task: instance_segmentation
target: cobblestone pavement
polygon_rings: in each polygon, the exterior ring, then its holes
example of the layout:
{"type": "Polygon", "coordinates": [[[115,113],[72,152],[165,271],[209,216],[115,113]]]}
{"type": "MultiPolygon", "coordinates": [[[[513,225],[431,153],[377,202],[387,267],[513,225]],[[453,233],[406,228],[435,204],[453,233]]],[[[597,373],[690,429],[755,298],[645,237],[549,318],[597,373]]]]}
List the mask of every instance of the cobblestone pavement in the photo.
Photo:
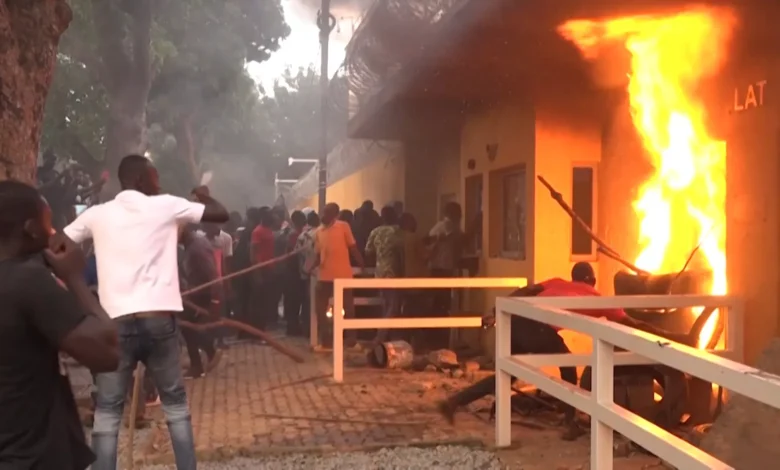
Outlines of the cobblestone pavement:
{"type": "MultiPolygon", "coordinates": [[[[436,413],[435,405],[438,400],[478,378],[482,373],[461,378],[451,378],[439,372],[383,371],[364,367],[347,369],[344,384],[335,384],[330,377],[332,369],[327,355],[305,353],[306,363],[298,364],[268,346],[247,343],[234,345],[228,350],[218,369],[204,378],[187,382],[197,450],[200,459],[226,461],[236,457],[266,456],[290,452],[300,453],[360,450],[376,450],[383,447],[424,444],[493,444],[494,425],[486,419],[488,414],[473,412],[488,405],[488,399],[476,404],[473,410],[459,413],[456,426],[447,425],[436,413]]],[[[587,468],[589,445],[587,435],[574,443],[564,443],[558,437],[559,430],[552,424],[540,421],[513,426],[513,439],[518,448],[500,453],[502,461],[510,468],[537,469],[587,468]]],[[[149,465],[172,463],[173,457],[163,414],[159,407],[147,408],[147,416],[153,419],[151,429],[136,434],[135,460],[149,465]]],[[[638,458],[624,459],[632,464],[615,466],[629,470],[648,468],[658,459],[638,458]]],[[[89,375],[70,373],[74,387],[83,397],[89,375]]],[[[284,339],[287,345],[303,352],[307,345],[302,341],[284,339]]],[[[123,430],[120,452],[126,447],[123,430]]]]}

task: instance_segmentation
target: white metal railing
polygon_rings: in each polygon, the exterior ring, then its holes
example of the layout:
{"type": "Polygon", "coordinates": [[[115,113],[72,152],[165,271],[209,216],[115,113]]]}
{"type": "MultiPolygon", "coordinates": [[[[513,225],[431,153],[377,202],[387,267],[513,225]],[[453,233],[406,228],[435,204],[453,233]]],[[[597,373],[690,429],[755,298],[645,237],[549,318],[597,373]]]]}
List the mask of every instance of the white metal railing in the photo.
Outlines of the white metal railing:
{"type": "Polygon", "coordinates": [[[664,364],[776,408],[780,408],[780,377],[741,364],[743,345],[742,339],[743,303],[737,298],[726,296],[655,296],[500,298],[496,300],[496,408],[496,445],[502,448],[511,444],[511,376],[532,384],[591,416],[591,469],[613,470],[613,429],[674,466],[687,470],[732,469],[728,465],[614,403],[613,396],[614,366],[655,363],[664,364]],[[719,307],[719,314],[726,314],[726,332],[725,351],[702,351],[638,330],[615,323],[568,312],[560,309],[643,308],[681,308],[694,307],[719,307]],[[594,342],[592,355],[510,355],[510,325],[512,314],[591,336],[594,342]],[[543,373],[538,366],[575,366],[592,365],[592,393],[543,373]],[[614,352],[616,346],[629,352],[614,352]]]}
{"type": "Polygon", "coordinates": [[[342,312],[344,305],[344,289],[457,289],[476,288],[483,289],[506,288],[521,288],[527,285],[527,278],[490,278],[482,277],[460,278],[370,278],[338,279],[334,282],[333,333],[333,377],[336,382],[342,382],[344,371],[344,329],[392,329],[415,328],[481,328],[483,316],[453,317],[404,318],[399,317],[371,319],[348,319],[334,312],[342,312]]]}
{"type": "MultiPolygon", "coordinates": [[[[308,287],[309,291],[310,344],[312,348],[318,347],[319,343],[318,319],[316,313],[316,304],[315,302],[317,277],[313,274],[310,278],[308,287]]],[[[379,297],[354,297],[354,306],[379,306],[383,305],[383,300],[379,297]]],[[[374,268],[366,268],[352,267],[353,276],[374,276],[374,268]]],[[[333,307],[333,297],[329,301],[329,306],[333,307]]]]}

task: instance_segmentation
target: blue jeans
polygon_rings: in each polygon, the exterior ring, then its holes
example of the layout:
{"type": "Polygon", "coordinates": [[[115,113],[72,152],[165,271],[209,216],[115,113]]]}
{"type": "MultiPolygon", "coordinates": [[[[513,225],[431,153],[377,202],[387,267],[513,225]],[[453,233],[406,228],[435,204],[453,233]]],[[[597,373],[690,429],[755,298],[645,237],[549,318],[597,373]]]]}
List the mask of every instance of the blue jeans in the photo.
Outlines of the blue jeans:
{"type": "Polygon", "coordinates": [[[179,358],[179,344],[175,316],[166,316],[143,318],[133,318],[117,321],[119,334],[120,362],[116,372],[97,374],[97,398],[92,439],[93,452],[97,455],[91,470],[116,470],[118,437],[128,387],[132,382],[133,372],[139,360],[145,364],[150,375],[158,390],[163,410],[165,414],[175,456],[177,470],[196,470],[196,460],[191,420],[179,358]]]}

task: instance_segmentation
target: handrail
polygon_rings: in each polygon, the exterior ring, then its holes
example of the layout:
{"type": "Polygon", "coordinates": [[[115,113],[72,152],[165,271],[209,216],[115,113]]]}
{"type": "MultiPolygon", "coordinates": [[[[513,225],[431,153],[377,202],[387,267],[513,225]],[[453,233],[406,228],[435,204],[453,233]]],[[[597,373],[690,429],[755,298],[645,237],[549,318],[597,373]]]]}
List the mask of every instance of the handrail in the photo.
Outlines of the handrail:
{"type": "MultiPolygon", "coordinates": [[[[474,288],[488,289],[493,288],[518,288],[527,286],[527,278],[496,278],[474,277],[466,278],[455,277],[451,278],[369,278],[337,279],[334,283],[333,312],[341,312],[344,307],[344,289],[441,289],[474,288]]],[[[349,319],[337,314],[333,314],[333,377],[335,382],[342,382],[344,371],[344,329],[369,329],[378,328],[387,329],[420,328],[479,328],[482,324],[482,316],[458,317],[400,318],[366,319],[349,319]]]]}
{"type": "MultiPolygon", "coordinates": [[[[674,466],[688,470],[727,469],[732,467],[614,403],[613,396],[614,365],[629,365],[652,362],[664,364],[780,409],[780,378],[726,358],[742,359],[742,300],[727,296],[616,296],[618,297],[500,298],[496,299],[496,375],[496,442],[499,447],[511,445],[511,375],[532,384],[553,396],[591,415],[591,468],[613,470],[613,429],[674,466]],[[726,351],[702,351],[638,330],[615,323],[565,311],[560,308],[594,309],[607,308],[678,308],[707,306],[720,308],[720,314],[725,313],[727,322],[726,351]],[[594,346],[591,361],[584,361],[582,355],[577,356],[578,365],[590,362],[593,368],[593,394],[541,372],[537,367],[553,365],[543,359],[566,355],[531,356],[527,355],[512,356],[510,351],[511,335],[510,322],[513,314],[558,327],[586,334],[593,338],[594,346]],[[615,353],[614,347],[625,349],[629,353],[615,353]]],[[[555,365],[569,365],[572,361],[559,361],[555,365]]]]}

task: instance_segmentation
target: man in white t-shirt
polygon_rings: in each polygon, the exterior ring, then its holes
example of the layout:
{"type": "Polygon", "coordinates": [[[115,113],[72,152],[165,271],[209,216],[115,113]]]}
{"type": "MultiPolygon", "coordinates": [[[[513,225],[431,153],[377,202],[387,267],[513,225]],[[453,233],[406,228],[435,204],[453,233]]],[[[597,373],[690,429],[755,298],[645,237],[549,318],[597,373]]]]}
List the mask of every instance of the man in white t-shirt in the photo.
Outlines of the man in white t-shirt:
{"type": "Polygon", "coordinates": [[[192,193],[198,203],[170,195],[160,195],[158,174],[150,160],[140,155],[129,155],[120,162],[118,176],[122,191],[111,201],[89,208],[64,230],[65,235],[77,243],[93,238],[98,270],[98,292],[102,305],[119,329],[120,361],[118,371],[96,375],[97,399],[92,440],[96,459],[92,470],[112,470],[116,469],[118,436],[127,388],[138,360],[146,365],[158,390],[167,421],[178,470],[196,469],[193,433],[179,358],[178,334],[175,313],[182,311],[177,258],[178,226],[189,223],[212,222],[222,223],[228,220],[228,211],[213,199],[205,187],[195,189],[192,193]]]}

